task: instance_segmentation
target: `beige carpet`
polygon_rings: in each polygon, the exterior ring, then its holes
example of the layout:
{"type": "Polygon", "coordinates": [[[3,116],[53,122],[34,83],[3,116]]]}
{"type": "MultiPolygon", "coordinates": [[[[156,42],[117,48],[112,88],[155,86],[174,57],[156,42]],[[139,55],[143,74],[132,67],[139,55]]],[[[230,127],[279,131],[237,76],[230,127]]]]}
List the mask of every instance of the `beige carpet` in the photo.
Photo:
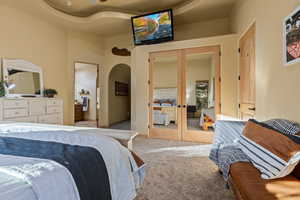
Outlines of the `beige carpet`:
{"type": "Polygon", "coordinates": [[[77,122],[76,121],[75,126],[82,127],[91,127],[96,128],[97,126],[97,121],[78,121],[80,122],[77,122]]]}
{"type": "Polygon", "coordinates": [[[225,187],[225,183],[218,172],[216,167],[207,157],[210,149],[210,145],[203,145],[195,143],[180,142],[152,139],[147,139],[143,137],[138,137],[134,142],[134,151],[140,155],[148,165],[147,172],[143,188],[140,192],[136,200],[233,200],[234,198],[233,193],[225,187]]]}

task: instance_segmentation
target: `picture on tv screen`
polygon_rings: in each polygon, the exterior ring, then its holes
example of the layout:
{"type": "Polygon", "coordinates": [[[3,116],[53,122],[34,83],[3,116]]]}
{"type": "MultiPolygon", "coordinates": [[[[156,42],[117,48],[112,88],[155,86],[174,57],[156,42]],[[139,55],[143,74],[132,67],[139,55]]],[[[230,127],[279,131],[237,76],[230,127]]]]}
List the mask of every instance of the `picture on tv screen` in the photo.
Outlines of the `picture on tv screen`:
{"type": "Polygon", "coordinates": [[[133,17],[132,20],[132,24],[134,37],[134,41],[135,45],[150,44],[158,43],[173,40],[173,33],[172,10],[166,10],[141,16],[133,17]]]}

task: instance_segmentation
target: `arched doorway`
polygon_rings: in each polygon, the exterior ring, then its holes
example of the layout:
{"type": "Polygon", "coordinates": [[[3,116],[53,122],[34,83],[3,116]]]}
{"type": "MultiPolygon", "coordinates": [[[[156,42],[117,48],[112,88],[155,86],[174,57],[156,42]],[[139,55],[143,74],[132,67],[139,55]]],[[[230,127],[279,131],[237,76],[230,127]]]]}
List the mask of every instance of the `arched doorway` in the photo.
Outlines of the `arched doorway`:
{"type": "Polygon", "coordinates": [[[108,111],[109,127],[114,129],[118,129],[129,130],[131,129],[131,121],[130,123],[131,115],[131,70],[129,66],[125,64],[116,64],[112,69],[109,75],[108,92],[109,97],[108,100],[108,111]]]}

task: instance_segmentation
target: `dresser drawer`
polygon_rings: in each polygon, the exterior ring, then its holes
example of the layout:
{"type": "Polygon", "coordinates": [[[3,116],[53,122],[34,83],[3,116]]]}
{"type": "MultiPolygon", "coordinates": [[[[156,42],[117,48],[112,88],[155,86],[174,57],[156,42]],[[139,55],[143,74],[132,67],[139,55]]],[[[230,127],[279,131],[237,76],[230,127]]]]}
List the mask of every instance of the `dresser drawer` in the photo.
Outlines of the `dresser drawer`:
{"type": "Polygon", "coordinates": [[[44,115],[46,112],[46,102],[42,100],[33,100],[29,102],[29,115],[32,116],[44,115]]]}
{"type": "Polygon", "coordinates": [[[53,99],[54,100],[50,99],[52,100],[47,100],[47,107],[50,106],[61,106],[63,102],[61,101],[63,100],[53,99]]]}
{"type": "Polygon", "coordinates": [[[38,122],[38,123],[51,124],[63,124],[63,122],[62,115],[58,114],[56,115],[47,115],[39,117],[38,122]]]}
{"type": "Polygon", "coordinates": [[[28,109],[26,108],[20,108],[18,109],[4,109],[4,117],[5,119],[12,118],[24,117],[28,116],[28,109]]]}
{"type": "Polygon", "coordinates": [[[62,113],[63,112],[62,109],[63,111],[62,106],[47,106],[47,114],[62,113]]]}
{"type": "Polygon", "coordinates": [[[28,107],[28,103],[27,100],[4,100],[3,103],[4,107],[3,105],[4,109],[17,108],[26,108],[28,107]]]}

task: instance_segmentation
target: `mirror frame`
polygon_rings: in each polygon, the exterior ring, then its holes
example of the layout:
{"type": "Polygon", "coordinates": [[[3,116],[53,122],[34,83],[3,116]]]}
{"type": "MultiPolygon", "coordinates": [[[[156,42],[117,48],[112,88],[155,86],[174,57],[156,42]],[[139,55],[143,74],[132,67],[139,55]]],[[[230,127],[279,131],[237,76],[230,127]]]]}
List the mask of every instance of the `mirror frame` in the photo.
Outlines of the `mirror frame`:
{"type": "Polygon", "coordinates": [[[40,88],[41,93],[40,95],[30,94],[10,94],[6,87],[6,97],[16,97],[29,96],[42,97],[43,95],[44,88],[43,81],[43,73],[42,69],[38,66],[32,63],[25,60],[19,59],[2,59],[2,71],[3,77],[2,75],[3,81],[7,81],[8,79],[8,68],[11,68],[19,70],[31,72],[35,72],[40,74],[40,88]]]}

